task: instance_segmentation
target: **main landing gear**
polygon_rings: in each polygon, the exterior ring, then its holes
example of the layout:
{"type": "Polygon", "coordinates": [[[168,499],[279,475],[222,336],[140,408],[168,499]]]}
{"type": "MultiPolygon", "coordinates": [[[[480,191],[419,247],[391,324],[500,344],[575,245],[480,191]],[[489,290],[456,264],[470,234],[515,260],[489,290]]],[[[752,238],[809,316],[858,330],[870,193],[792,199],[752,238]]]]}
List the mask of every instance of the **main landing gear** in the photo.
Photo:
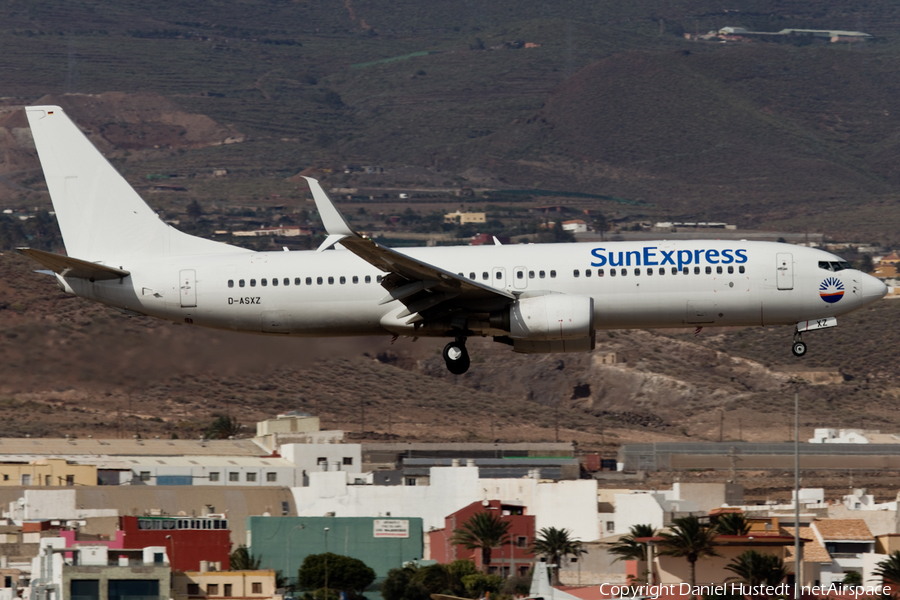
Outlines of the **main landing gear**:
{"type": "Polygon", "coordinates": [[[468,369],[470,365],[470,359],[465,345],[466,337],[457,337],[455,341],[448,343],[443,350],[443,357],[447,367],[450,372],[455,375],[460,375],[465,373],[468,369]]]}

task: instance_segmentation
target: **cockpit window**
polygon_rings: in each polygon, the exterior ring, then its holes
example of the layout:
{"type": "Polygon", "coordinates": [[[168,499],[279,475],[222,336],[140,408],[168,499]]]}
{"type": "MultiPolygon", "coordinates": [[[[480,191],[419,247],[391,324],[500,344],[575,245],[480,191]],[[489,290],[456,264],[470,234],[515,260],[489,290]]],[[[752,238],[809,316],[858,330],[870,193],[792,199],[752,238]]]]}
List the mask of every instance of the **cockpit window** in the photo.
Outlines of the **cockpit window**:
{"type": "Polygon", "coordinates": [[[845,261],[834,262],[820,261],[819,260],[818,265],[820,269],[837,272],[839,271],[851,269],[853,268],[851,264],[845,261]]]}

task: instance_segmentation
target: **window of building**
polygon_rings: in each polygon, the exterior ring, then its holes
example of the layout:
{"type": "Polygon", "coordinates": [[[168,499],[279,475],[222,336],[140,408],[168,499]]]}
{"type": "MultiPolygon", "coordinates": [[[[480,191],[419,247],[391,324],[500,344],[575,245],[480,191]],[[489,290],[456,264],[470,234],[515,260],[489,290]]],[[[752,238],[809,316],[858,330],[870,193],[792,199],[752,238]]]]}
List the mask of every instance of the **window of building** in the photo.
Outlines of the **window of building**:
{"type": "Polygon", "coordinates": [[[210,472],[209,475],[209,481],[214,482],[218,482],[220,479],[220,473],[218,472],[210,472]]]}
{"type": "Polygon", "coordinates": [[[141,481],[149,481],[151,477],[151,473],[148,471],[141,471],[139,475],[140,482],[141,481]]]}
{"type": "Polygon", "coordinates": [[[287,516],[289,513],[289,503],[286,501],[282,501],[282,516],[287,516]]]}
{"type": "Polygon", "coordinates": [[[52,484],[52,479],[51,475],[46,475],[44,485],[47,486],[51,486],[52,484]]]}
{"type": "Polygon", "coordinates": [[[261,594],[263,593],[262,588],[262,583],[260,582],[252,582],[251,586],[252,593],[257,594],[261,594]]]}
{"type": "Polygon", "coordinates": [[[277,473],[275,472],[270,472],[266,473],[266,478],[267,482],[276,482],[277,480],[277,473]]]}
{"type": "Polygon", "coordinates": [[[321,466],[323,465],[327,465],[327,458],[325,457],[318,457],[317,460],[317,465],[321,466]]]}
{"type": "Polygon", "coordinates": [[[3,480],[5,481],[9,481],[9,476],[8,474],[4,474],[3,476],[3,480]]]}
{"type": "Polygon", "coordinates": [[[227,597],[231,597],[233,595],[232,588],[233,590],[232,585],[234,584],[223,584],[223,596],[227,597]]]}
{"type": "Polygon", "coordinates": [[[188,595],[195,596],[200,595],[199,584],[193,583],[187,583],[187,591],[188,595]]]}
{"type": "Polygon", "coordinates": [[[154,564],[163,564],[164,562],[164,553],[160,552],[156,553],[155,551],[154,553],[154,564]]]}
{"type": "Polygon", "coordinates": [[[294,280],[294,285],[299,286],[301,285],[302,281],[303,280],[299,277],[295,277],[294,280]]]}
{"type": "Polygon", "coordinates": [[[343,457],[343,465],[353,465],[353,457],[343,457]]]}
{"type": "Polygon", "coordinates": [[[606,531],[609,533],[613,533],[615,528],[614,521],[609,521],[607,522],[606,523],[606,531]]]}
{"type": "Polygon", "coordinates": [[[233,288],[234,286],[234,280],[228,280],[228,286],[229,288],[233,288]]]}
{"type": "Polygon", "coordinates": [[[257,478],[256,479],[257,474],[254,472],[247,472],[246,475],[246,481],[249,482],[255,482],[257,478]]]}
{"type": "Polygon", "coordinates": [[[525,536],[517,536],[516,541],[516,545],[521,548],[527,547],[527,537],[525,536]]]}
{"type": "Polygon", "coordinates": [[[219,591],[218,590],[218,584],[213,584],[211,583],[206,585],[206,592],[207,596],[211,596],[218,595],[219,591]]]}
{"type": "Polygon", "coordinates": [[[67,474],[65,479],[66,481],[66,486],[74,486],[75,483],[74,478],[74,474],[67,474]]]}
{"type": "Polygon", "coordinates": [[[573,270],[573,276],[577,278],[580,277],[580,272],[578,269],[574,269],[576,270],[573,270]]]}
{"type": "Polygon", "coordinates": [[[229,475],[229,481],[234,482],[238,482],[239,480],[239,472],[230,472],[229,475]]]}
{"type": "Polygon", "coordinates": [[[408,486],[415,486],[416,484],[416,479],[414,478],[406,478],[405,480],[405,484],[408,486]]]}
{"type": "Polygon", "coordinates": [[[245,288],[245,280],[241,279],[239,281],[239,287],[243,288],[244,286],[245,288]]]}

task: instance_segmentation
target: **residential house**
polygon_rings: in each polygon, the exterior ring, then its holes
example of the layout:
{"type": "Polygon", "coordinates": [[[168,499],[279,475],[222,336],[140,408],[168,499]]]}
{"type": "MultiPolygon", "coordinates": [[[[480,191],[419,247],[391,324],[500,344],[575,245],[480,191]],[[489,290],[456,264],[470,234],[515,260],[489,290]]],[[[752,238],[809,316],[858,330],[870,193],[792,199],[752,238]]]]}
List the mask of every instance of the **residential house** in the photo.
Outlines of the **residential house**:
{"type": "Polygon", "coordinates": [[[430,558],[444,564],[448,564],[459,559],[471,559],[480,570],[483,566],[481,551],[466,549],[464,545],[452,543],[454,531],[459,529],[468,521],[477,514],[485,512],[496,515],[503,523],[509,523],[508,542],[493,550],[487,572],[507,576],[514,574],[525,576],[531,568],[535,558],[529,551],[535,539],[535,517],[526,513],[525,507],[521,505],[504,503],[498,500],[486,500],[478,502],[474,502],[447,516],[443,528],[428,531],[430,558]]]}
{"type": "Polygon", "coordinates": [[[198,571],[175,572],[172,576],[172,599],[177,600],[206,599],[239,600],[279,600],[283,597],[276,591],[276,570],[266,570],[224,571],[210,569],[206,565],[198,571]]]}

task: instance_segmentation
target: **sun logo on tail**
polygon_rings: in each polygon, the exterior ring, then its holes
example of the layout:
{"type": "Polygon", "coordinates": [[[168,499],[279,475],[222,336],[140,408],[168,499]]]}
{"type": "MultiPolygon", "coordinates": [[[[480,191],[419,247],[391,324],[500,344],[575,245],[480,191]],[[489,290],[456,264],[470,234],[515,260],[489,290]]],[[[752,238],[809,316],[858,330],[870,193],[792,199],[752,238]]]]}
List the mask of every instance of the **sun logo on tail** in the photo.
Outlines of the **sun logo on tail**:
{"type": "Polygon", "coordinates": [[[828,303],[836,303],[844,296],[844,284],[838,279],[834,277],[828,277],[819,285],[819,293],[821,298],[828,303]]]}

